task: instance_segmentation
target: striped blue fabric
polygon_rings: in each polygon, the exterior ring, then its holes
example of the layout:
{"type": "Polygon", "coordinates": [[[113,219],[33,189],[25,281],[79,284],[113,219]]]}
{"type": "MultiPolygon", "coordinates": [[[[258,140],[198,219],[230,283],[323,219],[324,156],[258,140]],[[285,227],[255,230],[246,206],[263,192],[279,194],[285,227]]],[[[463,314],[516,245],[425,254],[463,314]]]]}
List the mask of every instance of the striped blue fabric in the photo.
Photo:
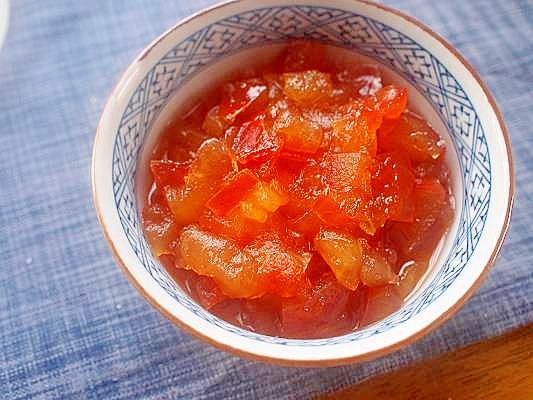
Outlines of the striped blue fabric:
{"type": "Polygon", "coordinates": [[[517,195],[511,228],[501,254],[481,289],[453,319],[414,345],[383,358],[362,364],[328,369],[302,369],[278,367],[244,360],[220,351],[189,336],[171,324],[141,298],[116,265],[101,234],[92,205],[89,174],[92,141],[99,115],[114,82],[133,58],[151,40],[182,17],[213,3],[209,0],[184,1],[134,0],[126,2],[92,1],[12,0],[9,31],[0,56],[0,399],[50,399],[54,398],[117,399],[143,398],[152,399],[192,398],[197,399],[276,399],[305,398],[327,392],[481,339],[488,338],[533,321],[533,256],[530,250],[533,228],[528,205],[533,196],[533,60],[533,1],[523,0],[505,2],[496,0],[431,2],[424,0],[392,0],[388,3],[420,19],[455,45],[472,63],[493,92],[509,127],[515,160],[517,195]]]}

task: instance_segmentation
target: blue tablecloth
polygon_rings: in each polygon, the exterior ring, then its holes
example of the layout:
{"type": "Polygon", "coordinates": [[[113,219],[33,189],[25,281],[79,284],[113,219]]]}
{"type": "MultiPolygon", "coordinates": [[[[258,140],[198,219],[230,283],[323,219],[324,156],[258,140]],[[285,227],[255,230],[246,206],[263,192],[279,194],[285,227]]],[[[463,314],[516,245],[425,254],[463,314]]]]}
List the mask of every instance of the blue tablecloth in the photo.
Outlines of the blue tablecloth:
{"type": "Polygon", "coordinates": [[[0,399],[81,398],[108,399],[145,398],[243,398],[303,398],[334,390],[375,374],[382,373],[533,321],[533,225],[529,203],[533,196],[533,0],[500,1],[462,1],[390,0],[390,4],[415,16],[449,40],[471,61],[493,92],[502,109],[510,131],[516,166],[517,197],[511,228],[500,257],[479,291],[452,320],[414,345],[376,361],[331,369],[306,369],[284,368],[243,360],[213,348],[182,332],[149,306],[125,278],[111,256],[96,219],[91,198],[89,170],[92,142],[99,114],[120,73],[146,44],[181,18],[213,2],[209,0],[132,0],[127,2],[58,0],[12,0],[9,32],[0,55],[0,399]]]}

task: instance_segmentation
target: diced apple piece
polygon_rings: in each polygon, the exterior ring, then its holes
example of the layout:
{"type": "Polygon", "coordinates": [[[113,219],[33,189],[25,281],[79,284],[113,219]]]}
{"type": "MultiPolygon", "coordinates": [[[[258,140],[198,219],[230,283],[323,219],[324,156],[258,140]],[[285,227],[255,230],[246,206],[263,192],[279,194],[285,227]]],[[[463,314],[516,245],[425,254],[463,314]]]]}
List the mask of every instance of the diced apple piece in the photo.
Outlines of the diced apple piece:
{"type": "Polygon", "coordinates": [[[408,159],[398,152],[393,153],[384,153],[379,155],[377,159],[377,167],[373,177],[372,184],[373,197],[372,204],[372,215],[374,223],[380,228],[388,220],[407,222],[412,222],[414,218],[414,206],[412,195],[415,181],[414,175],[408,159]]]}
{"type": "Polygon", "coordinates": [[[449,193],[437,179],[429,179],[416,184],[413,193],[414,204],[415,208],[414,213],[414,219],[413,223],[397,222],[392,223],[389,229],[389,235],[395,245],[397,246],[401,253],[407,256],[416,254],[418,257],[429,256],[444,234],[453,217],[453,211],[450,204],[449,193]]]}
{"type": "Polygon", "coordinates": [[[336,79],[341,83],[350,85],[351,91],[360,96],[364,96],[375,95],[382,87],[382,81],[381,72],[377,66],[373,65],[355,65],[352,62],[336,74],[336,79]]]}
{"type": "Polygon", "coordinates": [[[193,270],[186,270],[175,265],[172,265],[167,268],[172,276],[189,294],[194,300],[199,302],[204,307],[209,310],[218,304],[228,299],[212,278],[205,276],[198,275],[193,270]]]}
{"type": "Polygon", "coordinates": [[[405,109],[407,105],[408,95],[407,89],[394,85],[387,85],[376,92],[375,96],[369,97],[367,103],[369,104],[383,116],[383,118],[390,119],[395,119],[399,117],[405,109]]]}
{"type": "Polygon", "coordinates": [[[188,119],[181,119],[181,118],[171,122],[165,127],[165,131],[163,134],[162,142],[157,148],[168,148],[167,153],[167,159],[181,163],[188,163],[192,155],[197,151],[199,147],[209,136],[200,126],[195,124],[188,119]]]}
{"type": "Polygon", "coordinates": [[[266,106],[268,99],[268,89],[266,84],[260,79],[255,78],[236,82],[228,84],[225,88],[225,94],[220,103],[219,114],[224,121],[229,125],[233,124],[237,118],[244,118],[256,114],[266,106]]]}
{"type": "Polygon", "coordinates": [[[222,185],[224,177],[232,170],[231,160],[219,139],[207,139],[200,147],[196,156],[191,163],[188,174],[185,177],[183,187],[177,188],[167,186],[165,189],[165,195],[169,206],[174,216],[177,223],[182,226],[192,223],[197,220],[205,206],[207,201],[218,189],[222,185]]]}
{"type": "Polygon", "coordinates": [[[315,107],[308,109],[302,110],[302,116],[323,129],[324,133],[323,138],[321,145],[321,148],[326,148],[329,146],[331,139],[331,131],[333,122],[344,117],[345,113],[337,107],[315,107]]]}
{"type": "Polygon", "coordinates": [[[328,60],[326,48],[325,46],[319,43],[310,41],[299,41],[290,44],[285,51],[285,56],[283,65],[285,72],[299,72],[311,69],[324,70],[327,66],[327,60],[328,60]]]}
{"type": "Polygon", "coordinates": [[[292,171],[288,166],[280,167],[279,172],[280,179],[283,179],[289,196],[289,202],[282,210],[284,214],[291,218],[298,218],[312,209],[316,201],[322,192],[324,185],[322,181],[321,169],[315,160],[302,163],[292,171]]]}
{"type": "Polygon", "coordinates": [[[325,224],[336,226],[344,226],[350,222],[352,222],[350,217],[345,213],[341,207],[342,200],[338,201],[337,200],[332,191],[330,193],[322,195],[318,198],[314,204],[313,209],[313,213],[325,224]]]}
{"type": "Polygon", "coordinates": [[[269,215],[274,212],[280,207],[286,204],[289,200],[288,196],[281,187],[278,181],[274,180],[267,182],[259,182],[249,194],[240,202],[240,206],[243,213],[248,217],[259,222],[263,223],[267,220],[269,215]]]}
{"type": "Polygon", "coordinates": [[[331,272],[323,275],[308,289],[298,295],[283,302],[281,312],[282,332],[284,337],[304,337],[309,338],[330,337],[351,331],[359,327],[364,310],[365,301],[364,292],[360,290],[352,291],[339,284],[331,272]]]}
{"type": "Polygon", "coordinates": [[[221,188],[208,201],[206,205],[211,210],[218,216],[222,216],[227,214],[232,209],[244,198],[259,181],[259,180],[249,169],[243,169],[225,182],[221,188]]]}
{"type": "Polygon", "coordinates": [[[189,226],[181,232],[179,243],[179,260],[183,263],[182,268],[194,270],[197,274],[212,277],[225,294],[231,297],[244,298],[260,297],[265,292],[258,279],[255,279],[256,272],[253,260],[248,259],[239,247],[227,239],[221,238],[200,230],[193,226],[189,226]]]}
{"type": "Polygon", "coordinates": [[[377,287],[398,282],[398,277],[393,271],[390,265],[386,259],[369,246],[365,239],[359,239],[359,243],[361,247],[362,251],[361,281],[368,287],[377,287]]]}
{"type": "Polygon", "coordinates": [[[281,75],[272,73],[267,73],[263,75],[263,80],[266,82],[269,104],[267,107],[268,108],[273,105],[280,101],[284,100],[285,98],[283,94],[283,81],[281,75]]]}
{"type": "Polygon", "coordinates": [[[275,179],[269,182],[260,182],[250,194],[247,200],[255,203],[269,212],[274,212],[281,206],[288,202],[288,197],[280,185],[278,181],[275,179]]]}
{"type": "Polygon", "coordinates": [[[395,285],[381,286],[383,287],[369,288],[367,291],[367,307],[363,319],[362,326],[365,326],[380,320],[388,316],[398,310],[403,305],[403,300],[395,291],[395,285]]]}
{"type": "Polygon", "coordinates": [[[268,287],[267,292],[276,294],[283,297],[290,297],[298,294],[305,283],[305,272],[312,256],[310,252],[299,251],[290,248],[283,243],[277,233],[271,232],[265,232],[243,250],[256,265],[256,278],[266,287],[268,287]]]}
{"type": "Polygon", "coordinates": [[[371,179],[372,160],[365,151],[358,153],[326,153],[321,164],[323,171],[323,178],[327,188],[326,192],[317,201],[313,209],[324,222],[331,224],[346,224],[350,221],[357,221],[364,230],[371,234],[375,231],[370,224],[369,203],[372,194],[371,179]]]}
{"type": "Polygon", "coordinates": [[[293,115],[286,113],[284,113],[276,119],[275,128],[278,133],[284,138],[283,150],[288,152],[299,153],[313,154],[317,152],[322,142],[323,135],[323,131],[321,127],[313,122],[303,118],[301,115],[293,115]]]}
{"type": "Polygon", "coordinates": [[[236,326],[239,326],[251,331],[271,336],[280,336],[279,312],[280,306],[280,298],[270,295],[266,295],[256,299],[230,299],[219,305],[215,305],[210,311],[215,315],[224,320],[236,326]]]}
{"type": "Polygon", "coordinates": [[[436,161],[431,161],[423,162],[419,164],[415,167],[413,172],[415,176],[415,180],[418,182],[434,179],[438,180],[444,185],[449,188],[450,184],[450,172],[449,168],[445,163],[443,157],[439,157],[436,161]]]}
{"type": "Polygon", "coordinates": [[[231,148],[232,155],[239,164],[245,165],[251,162],[264,162],[273,157],[281,151],[282,145],[282,138],[274,133],[272,130],[266,130],[263,119],[255,119],[255,120],[244,123],[235,135],[232,141],[231,148]]]}
{"type": "Polygon", "coordinates": [[[160,190],[167,186],[179,187],[183,185],[185,177],[191,164],[189,163],[181,163],[169,160],[152,160],[150,163],[150,169],[156,185],[160,190]]]}
{"type": "Polygon", "coordinates": [[[312,240],[318,233],[323,223],[315,213],[311,209],[302,215],[296,218],[290,219],[287,222],[287,226],[294,231],[305,236],[307,240],[312,240]]]}
{"type": "Polygon", "coordinates": [[[228,239],[221,238],[200,230],[194,226],[189,226],[183,230],[180,236],[179,247],[179,257],[185,269],[191,269],[201,275],[212,277],[226,295],[235,298],[256,298],[268,293],[275,293],[282,296],[294,295],[298,287],[297,282],[303,280],[306,268],[311,258],[310,253],[299,254],[283,245],[276,234],[266,234],[257,238],[254,242],[242,249],[228,239]]]}
{"type": "Polygon", "coordinates": [[[231,124],[225,120],[220,114],[220,106],[217,105],[210,109],[207,114],[202,125],[202,128],[209,136],[217,138],[222,137],[225,131],[229,126],[231,124]]]}
{"type": "Polygon", "coordinates": [[[249,79],[251,80],[239,81],[228,84],[225,89],[225,93],[220,103],[210,109],[207,113],[201,128],[212,137],[222,137],[227,128],[235,122],[238,118],[245,119],[248,115],[253,115],[266,106],[268,99],[268,94],[267,87],[264,82],[258,79],[249,79]]]}
{"type": "Polygon", "coordinates": [[[405,112],[396,120],[385,121],[378,132],[378,145],[381,150],[385,152],[400,151],[407,155],[413,163],[417,164],[425,162],[434,162],[441,159],[445,152],[445,143],[426,121],[412,112],[405,112]]]}
{"type": "Polygon", "coordinates": [[[284,84],[284,91],[288,98],[297,103],[308,105],[316,103],[330,95],[333,89],[333,85],[329,74],[328,74],[314,70],[308,70],[308,71],[288,73],[283,74],[284,84]]]}
{"type": "Polygon", "coordinates": [[[400,297],[404,299],[409,295],[418,284],[423,276],[427,269],[428,265],[427,261],[423,262],[413,260],[406,263],[400,270],[399,276],[400,280],[395,288],[395,290],[400,297]]]}
{"type": "Polygon", "coordinates": [[[369,234],[374,234],[375,229],[372,230],[371,220],[368,205],[368,199],[359,192],[351,192],[347,194],[340,191],[336,191],[330,190],[329,193],[321,195],[313,206],[313,211],[322,222],[329,226],[340,226],[354,232],[359,232],[361,229],[369,234]]]}
{"type": "Polygon", "coordinates": [[[365,150],[370,156],[375,156],[377,151],[377,138],[376,134],[377,130],[381,124],[382,118],[378,112],[370,110],[362,105],[353,104],[354,109],[350,111],[348,115],[336,120],[332,122],[333,136],[331,144],[332,149],[336,152],[359,152],[365,150]]]}
{"type": "Polygon", "coordinates": [[[153,251],[155,256],[159,257],[163,254],[171,254],[174,252],[175,240],[179,232],[179,228],[174,219],[168,207],[162,204],[150,204],[145,206],[142,212],[142,220],[146,237],[153,251]]]}
{"type": "Polygon", "coordinates": [[[420,155],[413,158],[417,161],[436,160],[443,155],[445,148],[444,141],[437,136],[433,130],[425,130],[423,131],[412,131],[409,135],[409,143],[412,149],[411,153],[417,153],[420,155]]]}
{"type": "Polygon", "coordinates": [[[362,254],[360,245],[357,239],[348,234],[340,232],[321,230],[314,240],[314,245],[319,253],[330,267],[338,281],[350,290],[356,290],[361,279],[362,254]]]}
{"type": "Polygon", "coordinates": [[[210,210],[206,208],[199,218],[198,223],[199,227],[203,230],[209,231],[215,235],[231,239],[240,244],[247,244],[265,230],[265,224],[249,218],[245,215],[239,207],[233,209],[227,214],[223,216],[217,216],[210,210]]]}
{"type": "Polygon", "coordinates": [[[324,156],[322,164],[324,181],[330,189],[347,193],[353,190],[358,190],[365,193],[371,193],[371,176],[370,169],[372,165],[370,157],[364,152],[356,152],[352,153],[328,153],[324,156]]]}
{"type": "Polygon", "coordinates": [[[242,201],[240,204],[240,210],[246,217],[250,219],[258,222],[263,223],[267,221],[269,215],[268,211],[254,203],[255,202],[242,201]]]}

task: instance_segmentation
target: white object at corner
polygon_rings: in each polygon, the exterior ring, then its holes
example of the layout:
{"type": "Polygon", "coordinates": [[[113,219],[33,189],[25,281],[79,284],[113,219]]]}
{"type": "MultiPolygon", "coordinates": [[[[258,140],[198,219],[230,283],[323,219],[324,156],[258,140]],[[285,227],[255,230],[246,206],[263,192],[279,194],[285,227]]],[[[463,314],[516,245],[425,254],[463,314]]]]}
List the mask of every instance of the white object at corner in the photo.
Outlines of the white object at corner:
{"type": "Polygon", "coordinates": [[[9,1],[7,0],[0,0],[0,50],[1,48],[4,40],[7,33],[9,22],[9,1]]]}

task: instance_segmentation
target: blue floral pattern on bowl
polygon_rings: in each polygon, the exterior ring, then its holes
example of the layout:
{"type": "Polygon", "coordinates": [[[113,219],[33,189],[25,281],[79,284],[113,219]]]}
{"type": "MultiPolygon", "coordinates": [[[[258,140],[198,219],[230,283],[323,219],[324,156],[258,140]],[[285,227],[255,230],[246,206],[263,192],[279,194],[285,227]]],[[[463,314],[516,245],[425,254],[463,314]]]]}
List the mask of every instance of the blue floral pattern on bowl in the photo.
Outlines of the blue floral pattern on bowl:
{"type": "Polygon", "coordinates": [[[487,217],[491,187],[490,155],[484,131],[475,109],[462,87],[445,66],[429,51],[403,33],[368,17],[333,8],[301,5],[297,6],[269,7],[241,13],[219,21],[197,31],[178,44],[153,66],[133,93],[123,114],[114,146],[112,174],[113,192],[120,220],[131,247],[148,272],[168,294],[197,315],[227,330],[265,342],[301,346],[344,343],[359,340],[390,329],[419,313],[444,293],[460,274],[477,245],[487,217]],[[400,310],[380,322],[345,336],[313,340],[290,340],[260,335],[240,329],[213,316],[183,294],[152,254],[144,237],[136,205],[134,174],[138,155],[144,139],[155,119],[177,89],[204,67],[232,53],[268,43],[284,42],[289,39],[314,39],[329,45],[351,48],[389,67],[412,83],[427,99],[437,112],[449,131],[459,159],[462,179],[466,182],[462,205],[456,205],[460,211],[460,222],[447,259],[430,284],[418,297],[400,310]]]}

